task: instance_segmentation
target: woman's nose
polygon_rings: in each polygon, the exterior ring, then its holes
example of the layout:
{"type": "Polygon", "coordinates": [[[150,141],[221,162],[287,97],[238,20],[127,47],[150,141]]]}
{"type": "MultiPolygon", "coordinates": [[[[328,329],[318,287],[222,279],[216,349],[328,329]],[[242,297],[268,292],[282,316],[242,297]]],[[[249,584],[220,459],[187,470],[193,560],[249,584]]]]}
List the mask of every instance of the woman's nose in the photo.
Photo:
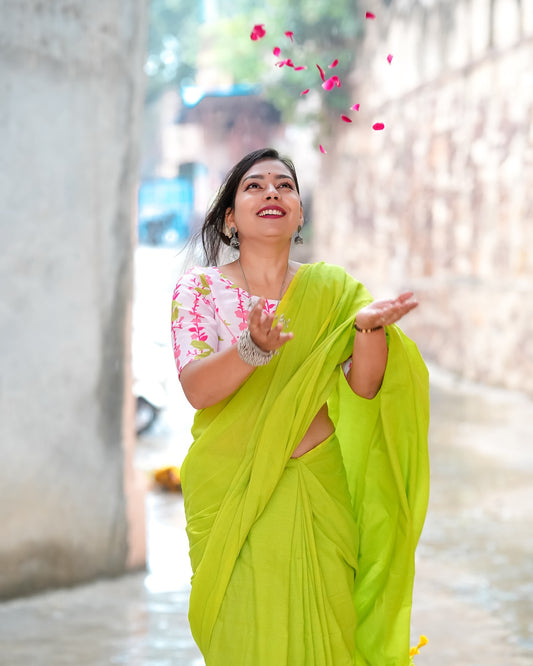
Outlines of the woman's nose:
{"type": "Polygon", "coordinates": [[[266,194],[266,198],[276,198],[276,200],[279,196],[279,194],[274,184],[272,183],[271,183],[266,186],[266,191],[265,189],[266,194]]]}

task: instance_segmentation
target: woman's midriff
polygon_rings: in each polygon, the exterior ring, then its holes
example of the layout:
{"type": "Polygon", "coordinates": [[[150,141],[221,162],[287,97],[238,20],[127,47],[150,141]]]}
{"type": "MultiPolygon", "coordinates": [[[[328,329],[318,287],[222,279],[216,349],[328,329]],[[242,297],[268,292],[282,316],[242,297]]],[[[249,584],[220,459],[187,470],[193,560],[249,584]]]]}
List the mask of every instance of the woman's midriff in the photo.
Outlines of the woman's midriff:
{"type": "Polygon", "coordinates": [[[292,457],[295,458],[302,456],[328,438],[334,431],[334,425],[330,418],[329,419],[327,404],[324,404],[317,413],[301,441],[293,452],[292,457]]]}

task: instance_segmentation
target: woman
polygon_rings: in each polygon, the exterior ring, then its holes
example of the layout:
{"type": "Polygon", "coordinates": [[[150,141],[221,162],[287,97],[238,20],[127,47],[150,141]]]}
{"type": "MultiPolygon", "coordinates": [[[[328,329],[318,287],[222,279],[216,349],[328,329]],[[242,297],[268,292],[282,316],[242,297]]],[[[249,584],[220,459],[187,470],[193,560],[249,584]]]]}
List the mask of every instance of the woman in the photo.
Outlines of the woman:
{"type": "Polygon", "coordinates": [[[193,573],[189,616],[192,632],[209,666],[401,666],[409,662],[409,628],[415,548],[425,516],[428,494],[427,430],[428,420],[427,372],[415,346],[394,324],[417,304],[410,292],[389,300],[373,301],[364,287],[340,268],[322,263],[300,265],[289,258],[292,236],[298,240],[304,219],[295,167],[273,149],[264,149],[248,154],[229,173],[201,228],[208,268],[194,267],[181,278],[174,291],[172,326],[175,357],[184,393],[197,411],[192,431],[194,441],[182,465],[182,482],[193,573]],[[216,267],[221,244],[238,246],[238,260],[216,267]]]}

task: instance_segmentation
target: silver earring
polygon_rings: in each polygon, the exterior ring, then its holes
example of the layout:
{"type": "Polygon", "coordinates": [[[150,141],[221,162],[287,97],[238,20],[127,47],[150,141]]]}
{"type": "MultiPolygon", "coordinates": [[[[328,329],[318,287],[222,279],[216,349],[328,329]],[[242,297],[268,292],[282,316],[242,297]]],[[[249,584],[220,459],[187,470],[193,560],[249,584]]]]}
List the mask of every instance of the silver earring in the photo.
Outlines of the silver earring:
{"type": "Polygon", "coordinates": [[[303,238],[300,233],[302,228],[302,224],[298,226],[296,237],[295,235],[294,240],[295,245],[300,245],[304,243],[304,242],[303,238]]]}
{"type": "Polygon", "coordinates": [[[231,237],[229,245],[234,249],[239,249],[240,245],[239,239],[238,239],[237,235],[236,228],[232,226],[230,229],[231,237]]]}

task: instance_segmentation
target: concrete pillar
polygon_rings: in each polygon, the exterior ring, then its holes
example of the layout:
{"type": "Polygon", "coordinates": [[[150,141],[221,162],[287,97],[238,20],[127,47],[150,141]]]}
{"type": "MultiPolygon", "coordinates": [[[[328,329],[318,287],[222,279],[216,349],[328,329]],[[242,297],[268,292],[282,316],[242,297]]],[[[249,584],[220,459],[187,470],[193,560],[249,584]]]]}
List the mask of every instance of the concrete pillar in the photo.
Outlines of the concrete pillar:
{"type": "Polygon", "coordinates": [[[58,0],[52,3],[35,0],[0,0],[0,256],[0,353],[2,358],[0,380],[0,598],[119,573],[144,564],[144,514],[142,493],[135,480],[132,463],[133,433],[130,364],[130,317],[132,297],[135,200],[138,171],[138,142],[143,93],[143,64],[147,18],[146,0],[58,0]]]}

